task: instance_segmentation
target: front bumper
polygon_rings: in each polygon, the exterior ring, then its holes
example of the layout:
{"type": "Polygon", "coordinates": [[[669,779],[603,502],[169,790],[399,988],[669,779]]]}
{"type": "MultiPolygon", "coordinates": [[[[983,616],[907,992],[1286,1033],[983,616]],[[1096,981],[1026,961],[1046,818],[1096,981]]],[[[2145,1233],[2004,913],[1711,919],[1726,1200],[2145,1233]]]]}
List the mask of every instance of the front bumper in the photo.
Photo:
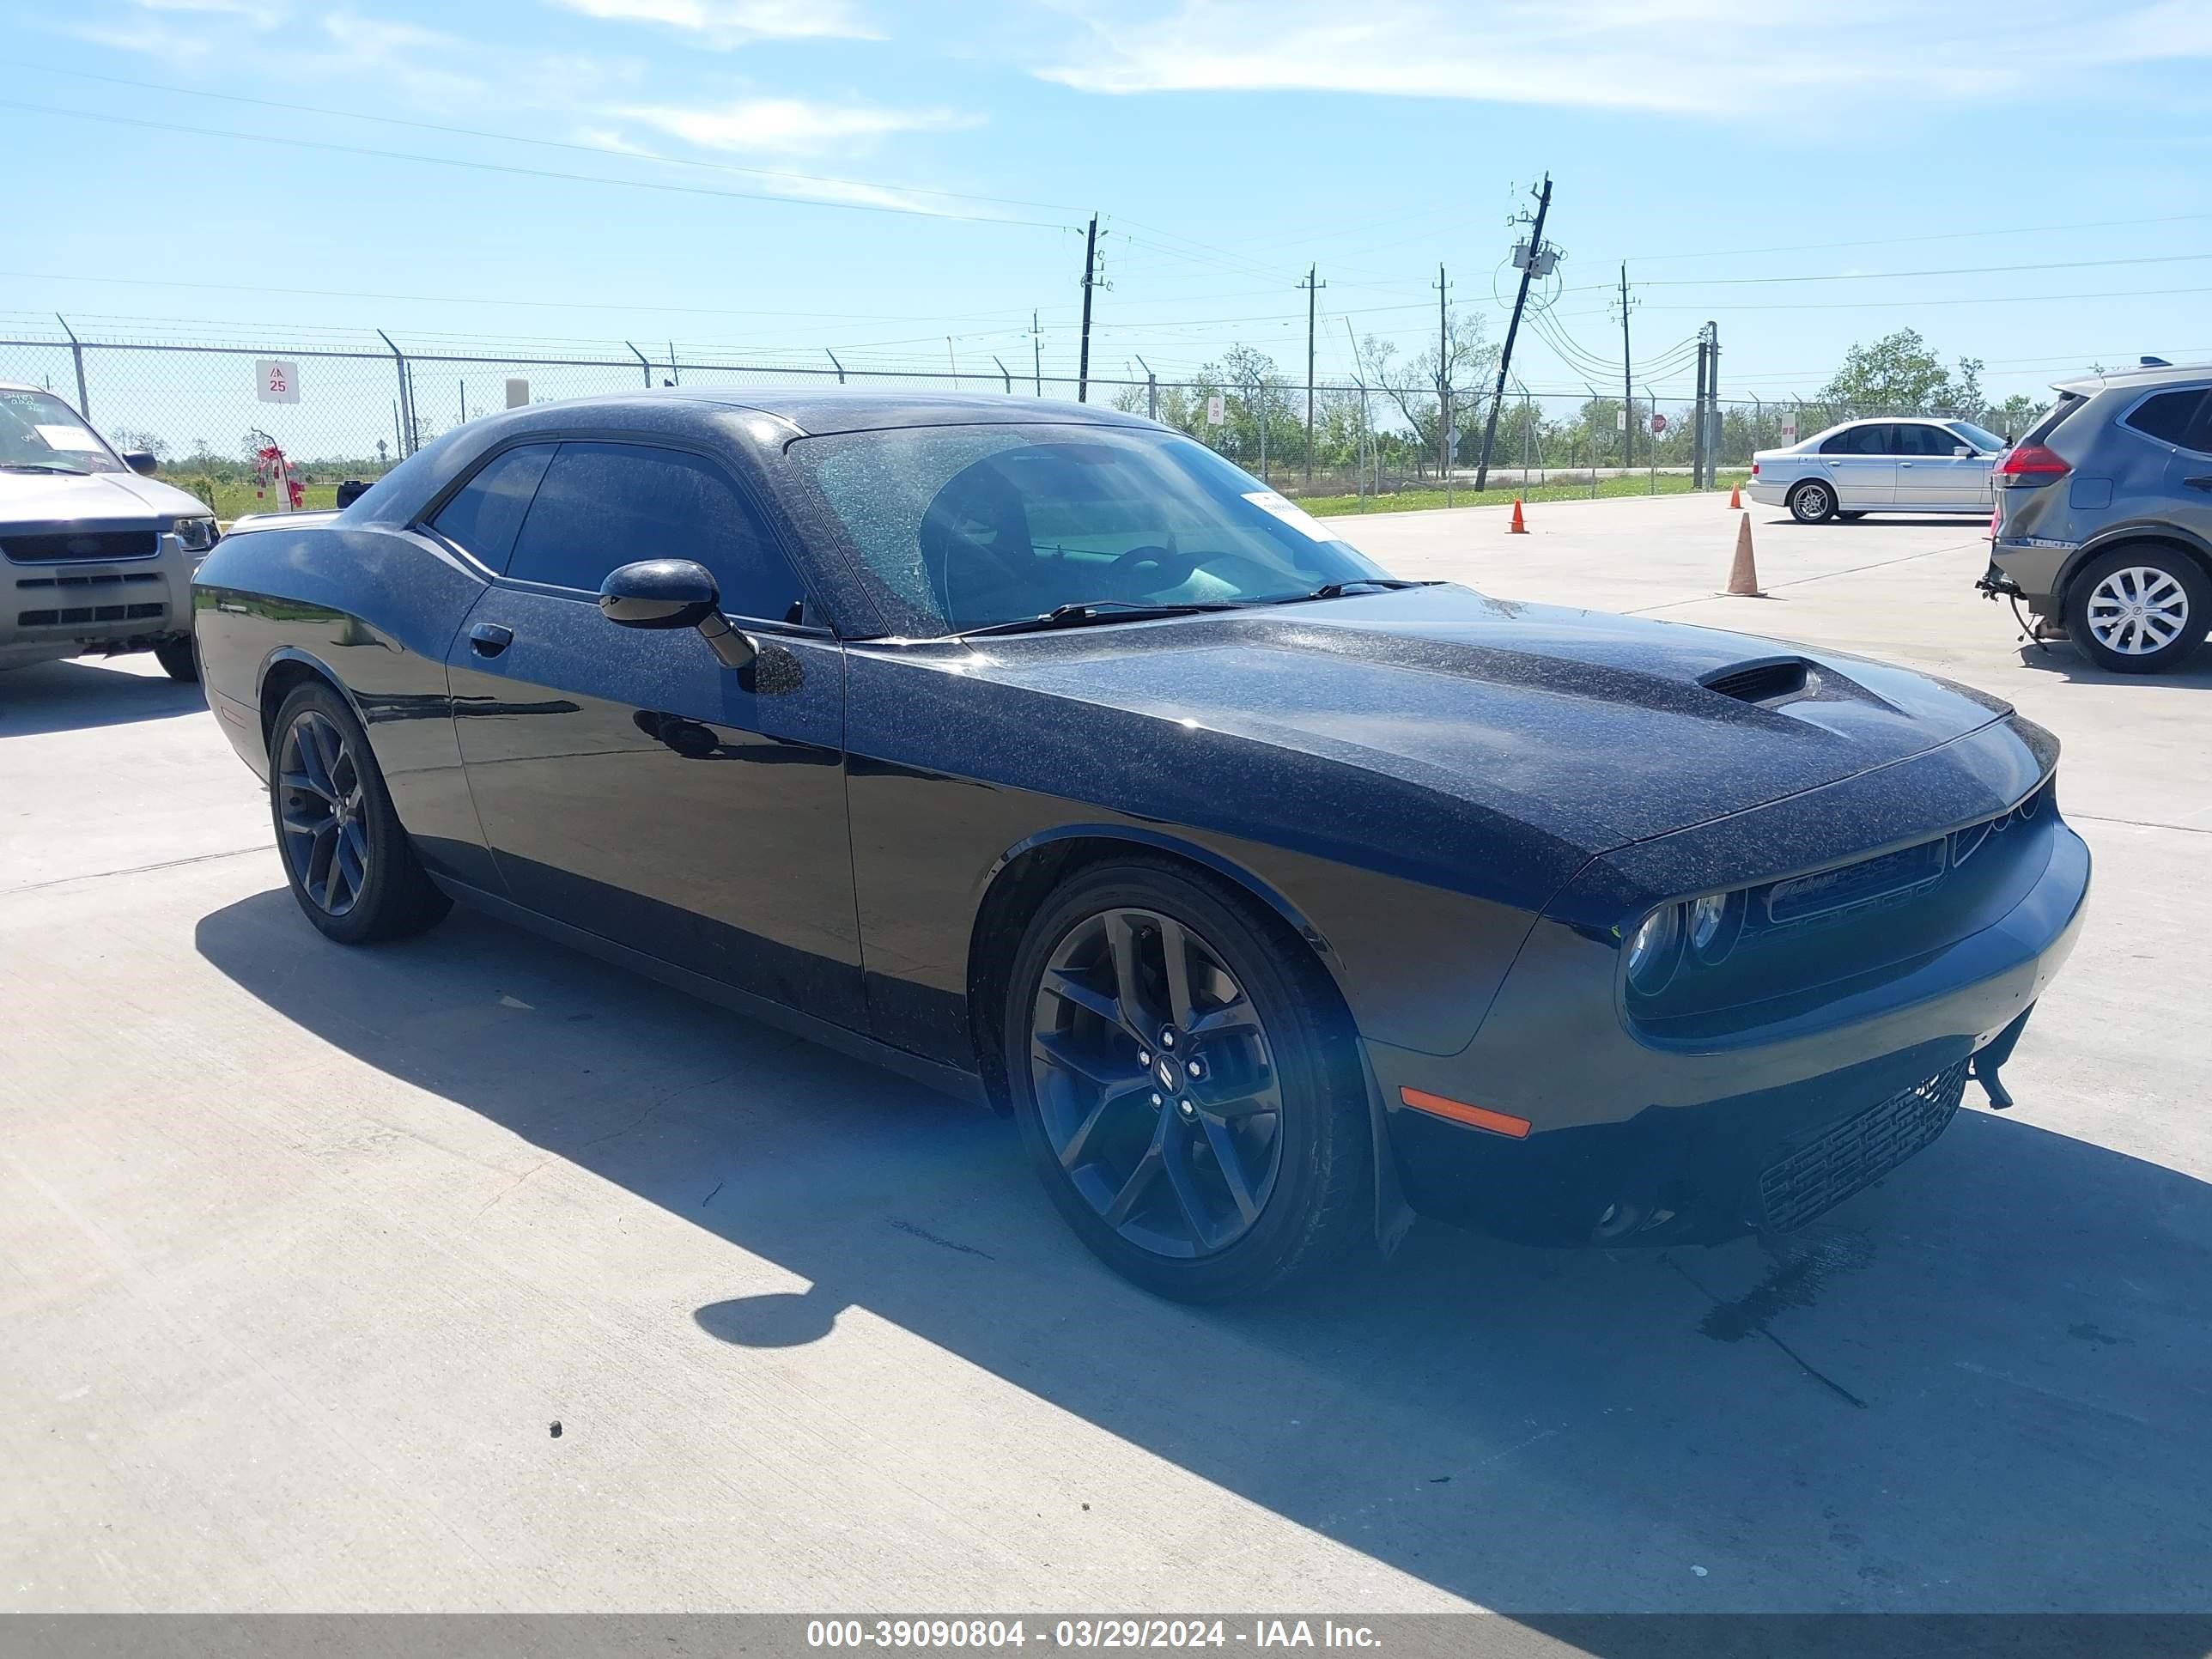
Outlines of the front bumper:
{"type": "Polygon", "coordinates": [[[0,560],[0,667],[100,652],[110,653],[149,648],[156,641],[191,632],[191,580],[206,551],[189,552],[174,532],[162,532],[151,556],[115,560],[24,562],[0,560]]]}
{"type": "Polygon", "coordinates": [[[1939,1135],[1956,1106],[1972,1057],[1986,1047],[2002,1056],[2077,939],[2091,872],[2087,848],[2054,813],[2034,832],[2046,854],[1997,915],[1942,949],[1917,958],[1876,990],[1856,989],[1814,1012],[1728,1039],[1674,1045],[1639,1039],[1623,1021],[1609,994],[1617,952],[1590,932],[1550,920],[1537,925],[1474,1042],[1453,1057],[1368,1044],[1397,1176],[1413,1210],[1528,1242],[1556,1243],[1713,1242],[1748,1231],[1790,1231],[1885,1174],[1939,1135]],[[1502,1113],[1509,1133],[1477,1128],[1407,1103],[1405,1091],[1502,1113]]]}

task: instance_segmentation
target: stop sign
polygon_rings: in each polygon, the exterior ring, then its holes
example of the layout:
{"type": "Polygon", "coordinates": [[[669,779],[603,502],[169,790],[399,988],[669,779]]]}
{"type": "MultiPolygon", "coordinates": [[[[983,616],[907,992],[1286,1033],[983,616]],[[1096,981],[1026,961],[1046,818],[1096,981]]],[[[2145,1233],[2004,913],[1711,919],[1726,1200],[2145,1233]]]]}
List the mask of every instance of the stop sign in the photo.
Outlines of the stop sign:
{"type": "Polygon", "coordinates": [[[1651,417],[1651,426],[1654,434],[1663,434],[1668,426],[1668,419],[1662,413],[1654,412],[1651,417]]]}

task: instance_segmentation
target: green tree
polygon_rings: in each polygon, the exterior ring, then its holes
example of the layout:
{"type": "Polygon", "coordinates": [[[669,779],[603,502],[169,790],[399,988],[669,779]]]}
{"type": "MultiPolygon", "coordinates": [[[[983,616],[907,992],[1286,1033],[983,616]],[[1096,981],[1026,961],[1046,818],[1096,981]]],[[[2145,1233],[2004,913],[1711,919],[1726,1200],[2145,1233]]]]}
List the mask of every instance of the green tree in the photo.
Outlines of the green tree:
{"type": "Polygon", "coordinates": [[[1978,412],[1981,407],[1980,360],[1960,357],[1954,368],[1947,369],[1916,330],[1901,329],[1869,345],[1855,344],[1820,395],[1825,401],[1844,405],[1856,413],[1978,412]]]}

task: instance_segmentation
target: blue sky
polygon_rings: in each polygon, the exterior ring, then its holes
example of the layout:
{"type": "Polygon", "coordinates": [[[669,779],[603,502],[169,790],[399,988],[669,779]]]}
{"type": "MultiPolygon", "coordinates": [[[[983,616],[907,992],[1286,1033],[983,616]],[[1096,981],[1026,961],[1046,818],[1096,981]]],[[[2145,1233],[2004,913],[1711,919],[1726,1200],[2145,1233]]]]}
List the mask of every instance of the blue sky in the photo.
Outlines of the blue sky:
{"type": "MultiPolygon", "coordinates": [[[[1346,326],[1416,346],[1433,325],[1437,269],[1502,332],[1509,212],[1546,167],[1556,180],[1552,235],[1568,252],[1552,319],[1582,351],[1617,360],[1620,334],[1607,288],[1628,260],[1638,360],[1658,359],[1708,317],[1719,322],[1728,392],[1811,393],[1851,342],[1911,325],[1945,356],[1980,356],[1998,395],[2142,351],[2212,357],[2212,5],[2196,0],[1984,6],[1676,0],[1428,4],[1426,0],[988,0],[933,5],[880,0],[0,0],[0,144],[11,160],[0,235],[0,314],[130,319],[148,334],[295,340],[381,327],[398,337],[696,343],[777,353],[1027,369],[1034,308],[1048,373],[1073,368],[1084,220],[1096,210],[1106,231],[1094,370],[1115,374],[1142,356],[1166,379],[1242,342],[1303,369],[1305,268],[1320,267],[1323,374],[1351,367],[1346,326]]],[[[1547,340],[1526,338],[1522,377],[1540,392],[1583,381],[1547,340]]]]}

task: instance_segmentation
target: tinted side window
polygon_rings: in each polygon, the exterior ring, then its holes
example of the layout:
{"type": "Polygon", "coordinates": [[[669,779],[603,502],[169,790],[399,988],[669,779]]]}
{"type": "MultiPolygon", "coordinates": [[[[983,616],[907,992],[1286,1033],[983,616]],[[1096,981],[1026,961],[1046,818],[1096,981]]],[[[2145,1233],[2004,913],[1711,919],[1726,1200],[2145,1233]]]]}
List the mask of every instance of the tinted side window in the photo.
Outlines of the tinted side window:
{"type": "Polygon", "coordinates": [[[1865,455],[1885,455],[1891,453],[1889,435],[1893,428],[1881,423],[1873,423],[1840,434],[1823,444],[1822,453],[1828,454],[1865,455]]]}
{"type": "Polygon", "coordinates": [[[2187,442],[2194,422],[2206,400],[2207,393],[2200,388],[2158,394],[2140,404],[2124,419],[2124,423],[2148,435],[2179,447],[2187,442]]]}
{"type": "Polygon", "coordinates": [[[553,444],[532,444],[506,451],[486,464],[450,499],[432,520],[433,529],[496,573],[504,568],[519,530],[556,447],[553,444]]]}
{"type": "Polygon", "coordinates": [[[634,561],[672,557],[696,560],[713,573],[721,590],[723,609],[732,614],[770,621],[786,620],[802,597],[801,583],[730,482],[713,463],[687,453],[629,444],[569,441],[561,446],[538,490],[505,573],[512,577],[596,593],[610,570],[634,561]]]}
{"type": "Polygon", "coordinates": [[[1930,426],[1917,423],[1903,423],[1894,428],[1898,440],[1895,453],[1910,457],[1949,457],[1953,449],[1963,442],[1958,434],[1930,426]]]}

